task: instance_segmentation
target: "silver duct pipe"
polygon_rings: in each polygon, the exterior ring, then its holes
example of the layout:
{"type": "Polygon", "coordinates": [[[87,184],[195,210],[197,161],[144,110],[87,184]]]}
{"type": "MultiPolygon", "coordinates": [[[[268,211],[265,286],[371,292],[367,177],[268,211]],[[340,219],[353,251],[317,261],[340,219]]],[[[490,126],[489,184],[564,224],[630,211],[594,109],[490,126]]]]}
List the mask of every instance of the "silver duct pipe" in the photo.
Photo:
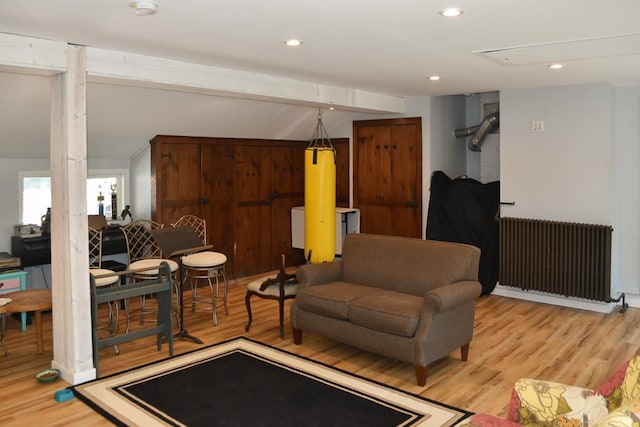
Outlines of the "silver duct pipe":
{"type": "Polygon", "coordinates": [[[482,144],[487,135],[497,126],[499,125],[499,112],[493,112],[495,113],[488,114],[479,125],[455,130],[454,133],[455,138],[461,138],[473,135],[468,144],[468,148],[472,151],[479,152],[482,144]]]}

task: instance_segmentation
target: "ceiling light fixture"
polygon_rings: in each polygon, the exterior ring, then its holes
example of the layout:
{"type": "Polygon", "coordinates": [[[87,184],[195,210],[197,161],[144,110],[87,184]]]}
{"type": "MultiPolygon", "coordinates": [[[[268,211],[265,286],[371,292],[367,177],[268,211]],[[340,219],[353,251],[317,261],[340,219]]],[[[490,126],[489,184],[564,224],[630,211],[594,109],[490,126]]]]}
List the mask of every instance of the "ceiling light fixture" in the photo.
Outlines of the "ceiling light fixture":
{"type": "Polygon", "coordinates": [[[445,17],[457,17],[463,14],[464,12],[462,9],[458,8],[450,7],[452,8],[447,8],[440,11],[439,10],[439,14],[445,17]]]}
{"type": "Polygon", "coordinates": [[[440,76],[434,75],[430,76],[429,75],[429,80],[433,81],[437,81],[440,80],[440,76]]]}
{"type": "Polygon", "coordinates": [[[136,15],[141,16],[145,16],[152,15],[157,13],[157,0],[134,0],[130,2],[130,7],[136,15]]]}
{"type": "Polygon", "coordinates": [[[563,65],[559,63],[554,63],[547,66],[551,69],[562,69],[563,67],[563,65]]]}
{"type": "Polygon", "coordinates": [[[290,39],[283,42],[288,46],[293,47],[300,46],[303,42],[302,40],[296,39],[290,39]]]}

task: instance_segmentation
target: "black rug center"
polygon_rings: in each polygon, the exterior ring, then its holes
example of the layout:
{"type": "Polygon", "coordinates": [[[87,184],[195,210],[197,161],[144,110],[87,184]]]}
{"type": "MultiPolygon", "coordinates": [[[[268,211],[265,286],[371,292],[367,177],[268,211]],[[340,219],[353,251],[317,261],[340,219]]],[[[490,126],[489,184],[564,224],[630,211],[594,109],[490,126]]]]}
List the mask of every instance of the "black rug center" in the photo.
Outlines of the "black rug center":
{"type": "Polygon", "coordinates": [[[188,426],[284,426],[395,426],[411,420],[416,421],[422,417],[418,414],[361,396],[238,351],[137,383],[117,388],[122,394],[131,394],[144,402],[137,402],[162,418],[159,411],[188,426]]]}

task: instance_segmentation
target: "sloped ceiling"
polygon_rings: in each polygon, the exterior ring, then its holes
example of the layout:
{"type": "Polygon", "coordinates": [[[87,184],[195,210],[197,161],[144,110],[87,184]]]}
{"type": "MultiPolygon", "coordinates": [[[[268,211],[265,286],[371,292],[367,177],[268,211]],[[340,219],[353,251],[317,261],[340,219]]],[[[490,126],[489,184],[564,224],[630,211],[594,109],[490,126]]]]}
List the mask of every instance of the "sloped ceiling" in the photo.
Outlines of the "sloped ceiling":
{"type": "MultiPolygon", "coordinates": [[[[615,84],[640,84],[640,54],[634,42],[640,35],[637,19],[640,14],[640,2],[633,0],[598,1],[594,0],[459,0],[454,4],[448,1],[404,0],[400,2],[373,2],[366,0],[307,2],[285,0],[220,2],[205,0],[158,0],[159,12],[155,16],[137,17],[129,9],[129,0],[92,1],[80,0],[31,0],[27,2],[10,1],[0,2],[0,28],[3,32],[218,66],[401,96],[465,94],[528,87],[609,82],[615,84]],[[461,17],[445,20],[437,11],[452,4],[465,10],[461,17]],[[302,46],[295,49],[285,48],[283,41],[293,37],[305,40],[302,46]],[[564,62],[563,70],[549,70],[549,62],[564,62]],[[517,61],[505,60],[504,52],[517,55],[517,61]],[[426,78],[435,74],[442,76],[436,83],[426,78]]],[[[153,136],[162,133],[213,136],[256,136],[308,139],[316,114],[314,108],[90,83],[88,90],[88,131],[90,155],[128,157],[153,136]]],[[[0,105],[0,157],[45,157],[48,144],[49,87],[47,78],[4,73],[0,75],[1,100],[0,105]]],[[[337,122],[348,120],[351,114],[336,112],[337,122]]]]}

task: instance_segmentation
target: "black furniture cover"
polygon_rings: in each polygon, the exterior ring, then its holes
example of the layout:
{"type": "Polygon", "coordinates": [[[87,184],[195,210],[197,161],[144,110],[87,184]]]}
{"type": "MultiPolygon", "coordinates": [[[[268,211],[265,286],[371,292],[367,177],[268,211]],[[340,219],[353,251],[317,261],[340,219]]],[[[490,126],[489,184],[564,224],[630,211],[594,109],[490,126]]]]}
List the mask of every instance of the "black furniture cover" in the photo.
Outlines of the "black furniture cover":
{"type": "Polygon", "coordinates": [[[500,185],[499,181],[483,184],[476,180],[464,177],[452,179],[441,171],[435,171],[431,177],[430,194],[426,232],[427,239],[471,244],[481,249],[481,253],[479,269],[479,280],[482,286],[484,295],[491,293],[495,287],[498,279],[499,265],[499,221],[500,185]]]}

